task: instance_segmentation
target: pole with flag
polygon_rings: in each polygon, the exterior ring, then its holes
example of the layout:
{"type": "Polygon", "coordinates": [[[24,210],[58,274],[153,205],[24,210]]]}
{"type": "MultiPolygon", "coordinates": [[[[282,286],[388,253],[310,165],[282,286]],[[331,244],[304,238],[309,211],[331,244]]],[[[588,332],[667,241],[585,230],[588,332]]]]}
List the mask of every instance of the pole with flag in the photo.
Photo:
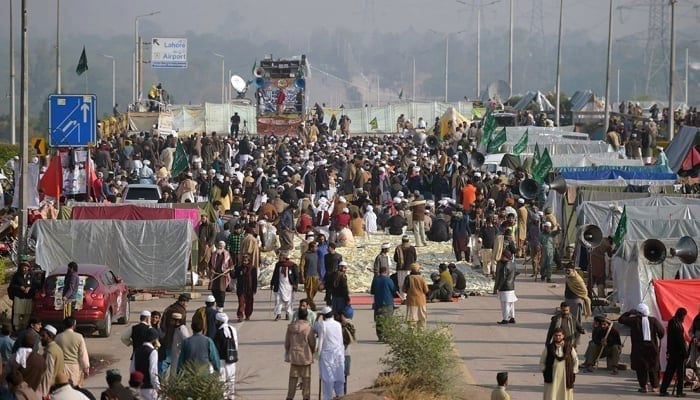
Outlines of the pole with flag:
{"type": "Polygon", "coordinates": [[[539,183],[543,182],[545,177],[553,167],[553,163],[550,156],[547,148],[546,147],[540,159],[536,164],[533,169],[533,178],[539,183]]]}
{"type": "Polygon", "coordinates": [[[512,150],[512,154],[518,156],[527,148],[529,137],[528,130],[526,130],[519,140],[514,146],[512,150]]]}
{"type": "MultiPolygon", "coordinates": [[[[88,71],[88,65],[85,46],[83,46],[82,52],[79,59],[78,64],[76,68],[76,74],[79,75],[79,76],[88,71]]],[[[86,74],[85,78],[86,92],[88,91],[88,79],[86,74]]]]}
{"type": "Polygon", "coordinates": [[[496,123],[495,119],[492,114],[490,109],[488,109],[486,114],[482,128],[482,137],[480,143],[487,147],[491,139],[496,127],[496,123]]]}
{"type": "Polygon", "coordinates": [[[255,76],[255,72],[257,65],[257,58],[254,62],[251,72],[251,75],[255,76]]]}
{"type": "Polygon", "coordinates": [[[171,172],[171,177],[176,177],[186,170],[188,166],[188,156],[182,144],[181,140],[178,139],[175,152],[173,158],[173,162],[171,172]]]}
{"type": "Polygon", "coordinates": [[[626,206],[624,206],[622,214],[619,221],[615,232],[613,238],[613,243],[617,249],[621,244],[627,231],[627,221],[626,206]]]}
{"type": "Polygon", "coordinates": [[[399,93],[398,96],[399,100],[401,100],[403,96],[403,88],[402,88],[399,93]]]}

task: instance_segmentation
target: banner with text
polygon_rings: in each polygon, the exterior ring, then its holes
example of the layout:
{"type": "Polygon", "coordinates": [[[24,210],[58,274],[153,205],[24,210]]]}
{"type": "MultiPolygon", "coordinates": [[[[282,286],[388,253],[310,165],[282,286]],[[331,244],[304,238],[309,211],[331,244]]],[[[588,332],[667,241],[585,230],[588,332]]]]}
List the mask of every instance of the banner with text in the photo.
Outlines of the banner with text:
{"type": "Polygon", "coordinates": [[[187,58],[187,38],[152,38],[151,49],[151,59],[150,63],[152,68],[178,68],[185,69],[188,67],[187,58]]]}

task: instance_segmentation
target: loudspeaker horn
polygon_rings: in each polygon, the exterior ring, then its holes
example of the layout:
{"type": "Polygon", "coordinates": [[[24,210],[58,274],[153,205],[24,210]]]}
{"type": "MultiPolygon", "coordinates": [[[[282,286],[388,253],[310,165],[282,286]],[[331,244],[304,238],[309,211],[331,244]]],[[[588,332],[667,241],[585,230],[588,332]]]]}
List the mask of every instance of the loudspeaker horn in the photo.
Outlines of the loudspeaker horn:
{"type": "Polygon", "coordinates": [[[297,89],[304,90],[305,90],[305,79],[301,78],[299,78],[294,81],[294,85],[297,89]]]}
{"type": "Polygon", "coordinates": [[[254,69],[254,76],[258,78],[260,78],[264,77],[265,71],[266,70],[262,67],[260,66],[254,69]]]}
{"type": "Polygon", "coordinates": [[[263,78],[261,77],[257,77],[253,82],[254,85],[259,88],[267,86],[268,82],[263,78]]]}
{"type": "Polygon", "coordinates": [[[680,238],[675,247],[670,249],[670,255],[673,257],[678,257],[682,263],[687,264],[694,264],[698,257],[698,248],[696,243],[690,236],[685,236],[680,238]]]}
{"type": "Polygon", "coordinates": [[[439,142],[438,138],[434,135],[431,135],[427,137],[425,142],[430,149],[434,149],[438,147],[439,146],[439,142]]]}
{"type": "Polygon", "coordinates": [[[579,230],[579,239],[583,245],[589,248],[595,248],[599,246],[603,239],[602,231],[597,225],[589,224],[582,226],[579,230]]]}
{"type": "Polygon", "coordinates": [[[649,239],[643,242],[642,246],[644,257],[652,264],[660,264],[665,260],[666,256],[666,248],[664,244],[659,240],[655,239],[649,239]]]}
{"type": "Polygon", "coordinates": [[[546,184],[547,190],[554,190],[560,194],[562,194],[566,191],[567,187],[566,180],[561,175],[557,175],[553,177],[551,177],[548,175],[545,180],[546,184]]]}
{"type": "Polygon", "coordinates": [[[425,133],[423,132],[415,132],[413,136],[414,146],[418,147],[422,146],[425,142],[427,137],[425,133]]]}
{"type": "Polygon", "coordinates": [[[531,179],[525,179],[520,183],[519,188],[520,195],[526,199],[535,199],[538,194],[540,186],[535,180],[531,179]]]}
{"type": "Polygon", "coordinates": [[[471,162],[472,168],[476,169],[480,169],[482,165],[483,165],[485,161],[485,157],[482,153],[478,152],[474,152],[471,156],[471,162]]]}

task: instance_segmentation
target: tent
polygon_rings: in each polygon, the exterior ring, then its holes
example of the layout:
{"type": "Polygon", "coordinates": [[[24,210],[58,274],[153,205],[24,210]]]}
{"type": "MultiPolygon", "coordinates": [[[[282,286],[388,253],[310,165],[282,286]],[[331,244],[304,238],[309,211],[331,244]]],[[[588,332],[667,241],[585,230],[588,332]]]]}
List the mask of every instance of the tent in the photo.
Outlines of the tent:
{"type": "Polygon", "coordinates": [[[615,167],[601,166],[603,167],[559,168],[560,174],[567,180],[567,184],[572,185],[578,185],[591,183],[598,184],[625,186],[630,185],[673,185],[677,179],[677,174],[667,172],[664,167],[661,171],[654,167],[615,167]]]}
{"type": "MultiPolygon", "coordinates": [[[[449,107],[443,114],[440,118],[439,121],[441,136],[444,137],[444,133],[449,132],[450,130],[449,122],[451,121],[453,126],[455,127],[465,122],[469,125],[471,121],[466,118],[462,115],[453,107],[449,107]]],[[[432,134],[432,127],[429,131],[430,134],[432,134]]]]}
{"type": "Polygon", "coordinates": [[[513,108],[519,111],[527,110],[531,110],[539,112],[544,112],[555,111],[555,107],[548,101],[545,95],[538,91],[534,92],[530,91],[523,95],[513,108]]]}
{"type": "MultiPolygon", "coordinates": [[[[679,172],[683,168],[689,169],[688,166],[683,166],[683,163],[696,147],[700,145],[700,136],[697,134],[700,132],[697,127],[683,126],[671,142],[670,142],[665,151],[668,158],[668,167],[675,172],[679,172]]],[[[696,165],[692,165],[693,169],[696,165]]]]}
{"type": "Polygon", "coordinates": [[[605,101],[597,96],[590,90],[586,90],[582,91],[577,91],[572,95],[570,99],[571,105],[571,110],[578,112],[598,112],[605,111],[605,101]]]}

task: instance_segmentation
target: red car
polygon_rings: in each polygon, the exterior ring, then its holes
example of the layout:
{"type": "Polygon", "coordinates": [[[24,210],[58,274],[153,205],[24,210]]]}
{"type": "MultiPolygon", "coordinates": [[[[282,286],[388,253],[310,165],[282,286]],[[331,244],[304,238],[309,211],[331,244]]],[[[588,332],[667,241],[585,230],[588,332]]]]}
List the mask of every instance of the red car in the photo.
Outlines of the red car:
{"type": "MultiPolygon", "coordinates": [[[[78,327],[96,329],[102,337],[110,336],[113,322],[125,324],[129,323],[130,307],[130,300],[127,285],[112,271],[107,266],[90,264],[78,264],[78,273],[82,290],[78,289],[77,298],[77,305],[72,315],[77,321],[78,327]]],[[[45,324],[53,324],[57,327],[61,327],[63,318],[63,306],[61,297],[63,282],[67,267],[63,266],[57,269],[45,278],[42,288],[35,296],[33,302],[33,315],[45,324]]]]}

